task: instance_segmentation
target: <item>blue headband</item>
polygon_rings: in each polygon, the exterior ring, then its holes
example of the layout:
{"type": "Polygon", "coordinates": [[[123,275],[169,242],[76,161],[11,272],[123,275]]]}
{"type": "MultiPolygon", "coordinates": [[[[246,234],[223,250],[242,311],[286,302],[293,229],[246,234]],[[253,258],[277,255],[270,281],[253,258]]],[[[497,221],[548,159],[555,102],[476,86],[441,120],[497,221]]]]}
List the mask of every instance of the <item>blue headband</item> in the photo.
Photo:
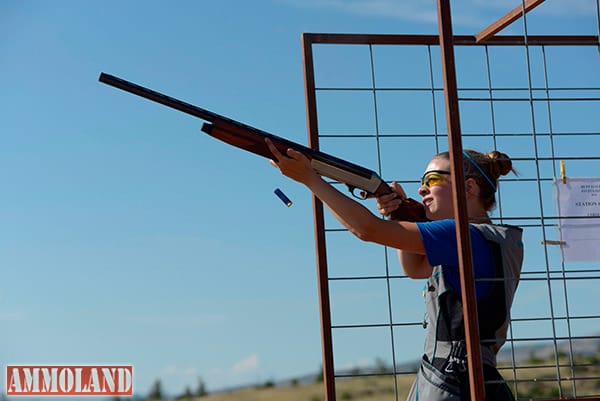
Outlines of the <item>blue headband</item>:
{"type": "Polygon", "coordinates": [[[495,193],[497,189],[497,188],[493,181],[490,178],[477,163],[467,152],[463,150],[463,154],[471,163],[481,174],[488,182],[491,186],[494,191],[495,193]]]}

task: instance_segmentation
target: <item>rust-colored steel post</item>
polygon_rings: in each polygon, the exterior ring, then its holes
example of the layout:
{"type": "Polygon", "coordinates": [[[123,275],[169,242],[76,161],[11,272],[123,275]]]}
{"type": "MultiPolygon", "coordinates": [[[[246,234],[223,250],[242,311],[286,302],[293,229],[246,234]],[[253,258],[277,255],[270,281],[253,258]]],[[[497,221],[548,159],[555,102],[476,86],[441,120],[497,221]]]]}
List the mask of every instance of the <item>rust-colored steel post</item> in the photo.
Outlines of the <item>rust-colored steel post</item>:
{"type": "MultiPolygon", "coordinates": [[[[318,284],[318,292],[320,308],[321,337],[322,341],[322,355],[325,401],[335,401],[335,379],[331,325],[329,287],[326,251],[324,215],[322,202],[313,195],[314,226],[316,249],[318,284]]],[[[304,75],[305,79],[305,91],[308,133],[309,135],[308,146],[314,149],[319,149],[317,116],[316,105],[312,45],[309,35],[302,35],[304,75]]]]}
{"type": "Polygon", "coordinates": [[[453,195],[461,289],[468,361],[468,370],[470,385],[471,400],[484,400],[484,388],[476,302],[471,250],[469,232],[464,177],[462,162],[462,148],[457,85],[454,57],[454,48],[450,4],[449,0],[437,0],[440,44],[448,135],[450,159],[452,174],[453,195]]]}

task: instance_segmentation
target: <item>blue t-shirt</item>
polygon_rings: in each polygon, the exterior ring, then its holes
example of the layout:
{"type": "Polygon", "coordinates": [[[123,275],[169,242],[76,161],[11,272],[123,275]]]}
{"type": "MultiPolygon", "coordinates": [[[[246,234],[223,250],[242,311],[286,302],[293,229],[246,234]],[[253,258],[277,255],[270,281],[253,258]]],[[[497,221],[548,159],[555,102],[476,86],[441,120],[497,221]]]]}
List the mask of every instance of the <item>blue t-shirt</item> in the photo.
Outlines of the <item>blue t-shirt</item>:
{"type": "MultiPolygon", "coordinates": [[[[431,266],[442,265],[442,270],[445,278],[456,291],[460,293],[460,282],[455,221],[450,219],[418,223],[417,224],[425,249],[426,255],[431,266]]],[[[492,252],[490,246],[481,233],[470,224],[469,228],[474,270],[475,284],[477,299],[484,297],[489,291],[493,283],[489,281],[478,281],[478,279],[495,278],[492,252]]]]}

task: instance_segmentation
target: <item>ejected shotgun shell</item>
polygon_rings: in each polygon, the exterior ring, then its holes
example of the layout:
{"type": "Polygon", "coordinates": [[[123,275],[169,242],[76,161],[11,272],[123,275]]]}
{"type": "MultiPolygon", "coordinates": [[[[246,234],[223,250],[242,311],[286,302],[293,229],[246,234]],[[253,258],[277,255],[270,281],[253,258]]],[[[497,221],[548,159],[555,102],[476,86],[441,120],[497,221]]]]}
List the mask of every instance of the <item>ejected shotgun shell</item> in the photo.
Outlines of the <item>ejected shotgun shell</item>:
{"type": "Polygon", "coordinates": [[[293,203],[278,187],[274,192],[282,201],[287,207],[290,207],[293,203]]]}

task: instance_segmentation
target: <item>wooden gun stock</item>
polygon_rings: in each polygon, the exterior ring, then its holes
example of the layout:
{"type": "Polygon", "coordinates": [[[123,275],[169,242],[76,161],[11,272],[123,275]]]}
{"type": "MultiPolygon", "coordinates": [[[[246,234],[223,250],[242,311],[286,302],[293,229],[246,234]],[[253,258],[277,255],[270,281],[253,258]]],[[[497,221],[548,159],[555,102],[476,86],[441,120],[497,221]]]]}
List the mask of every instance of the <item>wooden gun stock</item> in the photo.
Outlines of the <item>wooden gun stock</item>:
{"type": "MultiPolygon", "coordinates": [[[[290,148],[300,152],[310,159],[313,167],[318,174],[346,184],[354,195],[357,189],[361,199],[369,197],[385,195],[393,192],[389,185],[382,180],[374,171],[328,154],[302,145],[223,116],[152,90],[106,73],[100,73],[99,81],[117,88],[156,102],[202,119],[209,122],[203,124],[202,131],[222,141],[234,146],[270,159],[273,157],[265,142],[265,138],[269,138],[278,149],[284,154],[290,148]]],[[[400,208],[392,213],[389,217],[396,220],[409,221],[426,221],[425,212],[422,204],[412,199],[406,199],[400,208]]]]}

